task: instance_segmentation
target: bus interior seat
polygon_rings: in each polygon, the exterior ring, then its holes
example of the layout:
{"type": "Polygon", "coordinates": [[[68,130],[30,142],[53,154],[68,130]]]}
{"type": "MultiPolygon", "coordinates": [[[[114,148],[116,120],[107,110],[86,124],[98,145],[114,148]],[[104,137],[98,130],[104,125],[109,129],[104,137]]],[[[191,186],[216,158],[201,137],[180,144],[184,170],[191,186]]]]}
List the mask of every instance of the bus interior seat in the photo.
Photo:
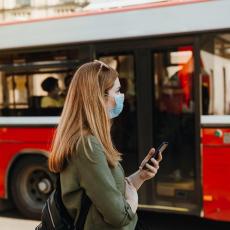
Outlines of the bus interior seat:
{"type": "Polygon", "coordinates": [[[35,109],[40,109],[41,107],[41,100],[43,96],[31,96],[29,99],[29,107],[35,109]]]}

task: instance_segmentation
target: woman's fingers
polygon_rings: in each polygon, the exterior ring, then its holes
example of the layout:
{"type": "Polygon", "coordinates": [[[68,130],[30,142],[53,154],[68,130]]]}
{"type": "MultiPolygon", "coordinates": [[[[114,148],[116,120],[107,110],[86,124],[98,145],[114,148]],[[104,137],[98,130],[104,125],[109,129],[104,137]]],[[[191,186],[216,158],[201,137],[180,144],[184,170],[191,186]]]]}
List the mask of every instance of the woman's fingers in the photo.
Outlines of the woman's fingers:
{"type": "Polygon", "coordinates": [[[162,155],[160,151],[158,157],[157,161],[160,162],[162,159],[162,155]]]}
{"type": "Polygon", "coordinates": [[[158,160],[156,160],[153,158],[151,158],[151,162],[154,164],[152,165],[158,169],[159,168],[159,164],[158,160]]]}
{"type": "Polygon", "coordinates": [[[146,157],[146,158],[150,159],[149,158],[154,154],[155,150],[154,148],[151,148],[146,157]]]}
{"type": "Polygon", "coordinates": [[[159,170],[159,162],[153,158],[151,158],[152,165],[151,165],[148,163],[146,163],[146,165],[147,169],[148,169],[154,173],[157,172],[158,168],[159,170]]]}
{"type": "Polygon", "coordinates": [[[155,151],[154,147],[153,149],[152,147],[142,162],[139,168],[140,169],[142,169],[144,166],[153,155],[155,151]]]}
{"type": "Polygon", "coordinates": [[[146,175],[148,175],[148,177],[152,177],[155,176],[158,170],[156,167],[154,167],[147,163],[146,166],[147,170],[146,171],[146,175]]]}
{"type": "Polygon", "coordinates": [[[153,178],[157,173],[159,168],[159,164],[162,159],[162,156],[161,151],[158,155],[158,157],[156,160],[153,156],[154,152],[155,154],[155,150],[153,147],[149,152],[145,158],[142,162],[139,168],[140,170],[140,175],[143,180],[147,180],[153,178]],[[149,160],[150,158],[151,164],[147,163],[149,160]],[[145,165],[146,167],[143,171],[143,168],[145,165]]]}

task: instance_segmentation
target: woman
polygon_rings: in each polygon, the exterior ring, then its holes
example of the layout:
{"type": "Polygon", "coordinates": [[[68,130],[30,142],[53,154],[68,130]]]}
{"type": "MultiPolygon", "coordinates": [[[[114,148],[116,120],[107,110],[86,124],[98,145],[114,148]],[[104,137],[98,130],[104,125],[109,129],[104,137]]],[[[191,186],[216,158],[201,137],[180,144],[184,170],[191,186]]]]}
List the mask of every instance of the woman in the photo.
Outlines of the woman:
{"type": "Polygon", "coordinates": [[[152,158],[153,166],[147,164],[148,170],[141,169],[151,157],[155,149],[151,149],[137,172],[126,178],[120,164],[121,158],[121,154],[113,146],[110,133],[111,123],[111,119],[119,115],[123,107],[124,95],[120,93],[120,83],[118,77],[118,73],[113,69],[104,63],[99,61],[95,61],[84,64],[80,67],[75,74],[71,82],[55,137],[53,143],[49,161],[49,167],[52,172],[60,173],[60,177],[62,193],[62,200],[69,213],[75,221],[78,219],[83,191],[84,190],[92,202],[92,204],[87,215],[84,230],[104,230],[117,229],[128,230],[135,229],[137,221],[137,216],[136,212],[138,204],[138,198],[137,191],[144,181],[154,177],[157,172],[161,155],[157,161],[152,158]]]}

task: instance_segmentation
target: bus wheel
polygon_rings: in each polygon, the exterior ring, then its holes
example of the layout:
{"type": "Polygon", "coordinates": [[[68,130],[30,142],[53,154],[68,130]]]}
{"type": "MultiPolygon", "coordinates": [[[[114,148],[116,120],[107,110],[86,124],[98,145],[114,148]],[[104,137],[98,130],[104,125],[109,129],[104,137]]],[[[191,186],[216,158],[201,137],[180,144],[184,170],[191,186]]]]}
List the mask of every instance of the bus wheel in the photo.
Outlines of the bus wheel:
{"type": "Polygon", "coordinates": [[[47,164],[47,160],[45,157],[29,156],[25,157],[17,162],[13,171],[11,175],[10,185],[12,198],[15,204],[18,209],[25,217],[35,219],[41,219],[41,210],[44,203],[47,198],[54,188],[55,181],[55,177],[48,170],[47,164]]]}

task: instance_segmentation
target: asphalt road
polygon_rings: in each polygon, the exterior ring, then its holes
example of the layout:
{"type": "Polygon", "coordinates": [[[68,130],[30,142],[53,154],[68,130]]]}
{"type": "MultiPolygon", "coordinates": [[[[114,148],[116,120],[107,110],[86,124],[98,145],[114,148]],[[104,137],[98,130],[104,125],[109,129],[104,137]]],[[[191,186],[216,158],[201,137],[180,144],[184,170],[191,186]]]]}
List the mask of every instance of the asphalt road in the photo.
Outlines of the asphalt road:
{"type": "MultiPolygon", "coordinates": [[[[230,222],[221,222],[208,220],[197,217],[192,216],[178,215],[172,214],[150,213],[147,212],[143,213],[138,213],[139,219],[141,219],[146,228],[142,230],[207,230],[230,230],[230,222]]],[[[22,217],[18,212],[14,210],[9,210],[11,211],[0,212],[0,230],[10,230],[14,229],[21,230],[32,230],[38,225],[39,221],[31,220],[27,220],[22,217]]]]}

